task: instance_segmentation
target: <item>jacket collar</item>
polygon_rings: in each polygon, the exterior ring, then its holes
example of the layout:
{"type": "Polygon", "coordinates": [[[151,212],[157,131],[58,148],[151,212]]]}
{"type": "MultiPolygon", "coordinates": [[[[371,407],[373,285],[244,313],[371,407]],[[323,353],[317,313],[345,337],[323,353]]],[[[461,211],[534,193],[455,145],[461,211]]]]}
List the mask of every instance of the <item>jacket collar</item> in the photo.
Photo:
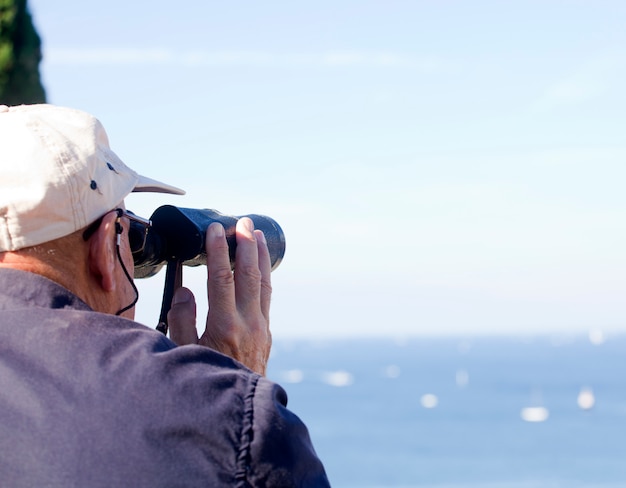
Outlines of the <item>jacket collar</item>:
{"type": "Polygon", "coordinates": [[[37,274],[3,267],[0,271],[0,310],[7,310],[26,307],[38,307],[56,309],[67,308],[79,310],[90,310],[92,309],[79,298],[57,283],[37,274]]]}

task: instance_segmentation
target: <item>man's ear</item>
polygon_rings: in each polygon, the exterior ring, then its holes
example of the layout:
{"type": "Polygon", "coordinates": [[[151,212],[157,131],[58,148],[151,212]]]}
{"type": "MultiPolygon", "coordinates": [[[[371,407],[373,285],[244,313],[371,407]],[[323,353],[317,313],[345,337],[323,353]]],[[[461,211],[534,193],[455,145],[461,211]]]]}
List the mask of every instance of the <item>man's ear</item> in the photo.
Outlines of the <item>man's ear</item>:
{"type": "Polygon", "coordinates": [[[116,224],[117,214],[111,211],[104,216],[101,224],[89,240],[89,269],[92,275],[100,285],[104,291],[109,292],[115,291],[116,285],[115,274],[115,270],[117,258],[116,251],[116,224]]]}

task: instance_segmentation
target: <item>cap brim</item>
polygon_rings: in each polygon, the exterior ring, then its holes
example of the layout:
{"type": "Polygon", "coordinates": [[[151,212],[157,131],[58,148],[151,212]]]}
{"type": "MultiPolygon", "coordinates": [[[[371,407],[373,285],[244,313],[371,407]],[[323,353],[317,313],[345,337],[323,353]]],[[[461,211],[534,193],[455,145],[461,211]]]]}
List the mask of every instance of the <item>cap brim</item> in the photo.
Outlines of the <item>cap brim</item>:
{"type": "Polygon", "coordinates": [[[164,193],[180,195],[184,195],[186,192],[183,190],[178,188],[138,174],[138,180],[132,192],[147,192],[164,193]]]}

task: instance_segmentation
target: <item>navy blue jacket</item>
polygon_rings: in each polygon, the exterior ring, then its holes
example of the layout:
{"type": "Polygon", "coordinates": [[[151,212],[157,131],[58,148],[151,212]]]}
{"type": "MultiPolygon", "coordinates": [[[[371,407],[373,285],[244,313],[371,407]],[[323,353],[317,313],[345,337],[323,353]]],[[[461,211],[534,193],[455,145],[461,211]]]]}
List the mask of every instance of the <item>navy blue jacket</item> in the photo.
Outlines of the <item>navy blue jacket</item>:
{"type": "Polygon", "coordinates": [[[315,453],[304,423],[286,408],[287,398],[283,389],[226,356],[200,346],[179,347],[154,330],[129,320],[95,312],[63,287],[38,275],[3,268],[0,272],[0,485],[10,487],[251,487],[328,487],[324,468],[315,453]]]}

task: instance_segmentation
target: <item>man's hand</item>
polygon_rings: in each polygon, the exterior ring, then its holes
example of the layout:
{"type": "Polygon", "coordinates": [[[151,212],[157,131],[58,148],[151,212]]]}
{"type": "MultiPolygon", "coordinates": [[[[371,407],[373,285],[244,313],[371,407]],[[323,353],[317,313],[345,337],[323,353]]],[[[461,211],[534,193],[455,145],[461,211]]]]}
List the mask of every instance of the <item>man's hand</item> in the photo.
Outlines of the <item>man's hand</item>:
{"type": "Polygon", "coordinates": [[[216,350],[232,357],[258,373],[265,375],[271,344],[271,334],[269,328],[269,313],[271,293],[271,266],[269,252],[262,231],[254,231],[252,220],[244,217],[239,220],[236,227],[237,246],[234,272],[231,271],[227,243],[222,225],[218,223],[211,224],[207,230],[206,243],[208,278],[207,286],[209,307],[205,331],[198,340],[195,324],[195,301],[189,289],[181,288],[176,291],[168,318],[171,339],[178,344],[199,344],[216,350]]]}

